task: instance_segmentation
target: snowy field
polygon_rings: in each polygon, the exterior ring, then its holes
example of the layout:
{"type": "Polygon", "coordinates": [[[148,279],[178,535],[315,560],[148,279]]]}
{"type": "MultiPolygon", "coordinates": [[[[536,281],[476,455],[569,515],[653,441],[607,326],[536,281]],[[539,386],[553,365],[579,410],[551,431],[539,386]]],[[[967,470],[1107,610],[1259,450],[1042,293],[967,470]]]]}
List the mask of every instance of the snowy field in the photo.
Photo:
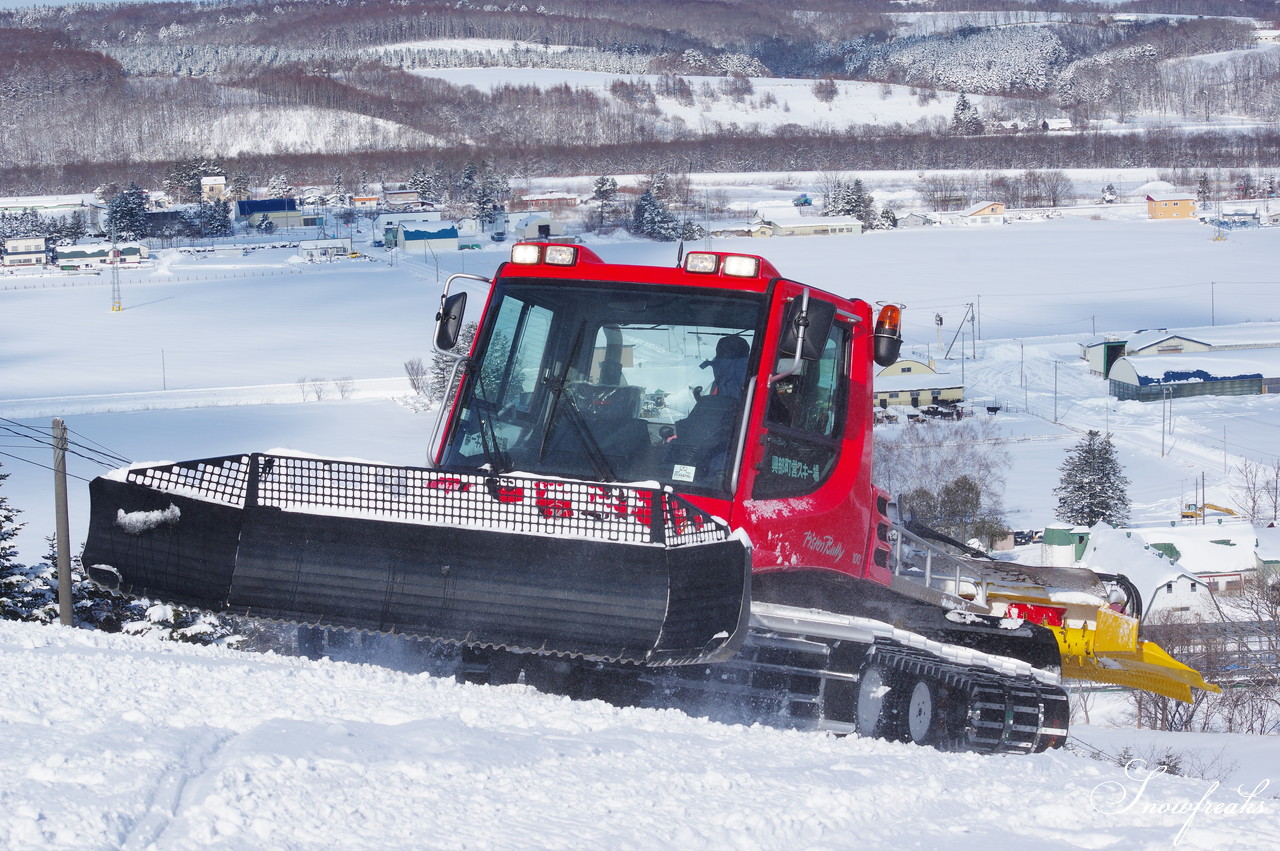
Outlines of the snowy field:
{"type": "MultiPolygon", "coordinates": [[[[623,709],[543,695],[523,686],[481,687],[374,667],[178,646],[134,638],[0,622],[0,846],[7,848],[236,849],[780,849],[937,849],[989,851],[994,848],[1271,849],[1280,833],[1280,803],[1269,780],[1280,757],[1280,741],[1220,737],[1240,765],[1230,785],[1123,769],[1068,752],[1009,758],[954,754],[872,740],[715,724],[670,711],[623,709]]],[[[1088,727],[1081,734],[1101,741],[1113,732],[1088,727]]]]}
{"type": "MultiPolygon", "coordinates": [[[[1157,775],[1146,785],[1116,767],[1067,752],[1015,759],[943,754],[904,745],[712,724],[669,711],[623,710],[540,695],[521,687],[481,688],[389,669],[168,646],[135,639],[0,622],[0,847],[111,848],[973,848],[1029,843],[1048,848],[1275,848],[1280,826],[1276,787],[1244,799],[1280,763],[1275,741],[1239,736],[1178,738],[1236,765],[1225,784],[1157,775]]],[[[111,312],[109,276],[0,278],[0,416],[20,424],[3,436],[4,494],[29,523],[18,541],[22,560],[37,561],[53,528],[50,451],[23,438],[62,415],[81,444],[97,443],[135,461],[176,460],[274,448],[415,465],[424,462],[431,417],[405,404],[404,360],[430,357],[429,335],[442,278],[455,271],[487,275],[507,256],[507,246],[441,257],[440,268],[413,256],[299,265],[284,248],[225,259],[162,253],[154,267],[122,274],[123,312],[111,312]],[[332,381],[353,381],[345,399],[332,381]]],[[[1137,519],[1167,523],[1203,471],[1212,503],[1231,504],[1224,467],[1275,456],[1274,397],[1179,400],[1162,456],[1160,407],[1114,401],[1078,358],[1078,344],[1095,332],[1280,321],[1280,229],[1234,233],[1223,243],[1195,223],[1148,223],[1120,210],[1103,221],[1084,215],[971,230],[952,227],[845,237],[713,241],[710,248],[764,254],[787,276],[867,300],[905,302],[907,356],[939,357],[934,315],[943,315],[943,349],[961,327],[965,334],[941,368],[964,375],[971,397],[1001,403],[997,420],[1014,460],[1005,501],[1013,527],[1037,528],[1051,521],[1058,464],[1084,428],[1110,428],[1117,436],[1137,519]],[[960,324],[968,304],[981,302],[976,322],[960,324]]],[[[587,243],[610,261],[674,264],[676,246],[616,239],[587,243]]],[[[1107,750],[1155,748],[1165,739],[1132,731],[1076,727],[1076,738],[1107,750]]],[[[72,480],[72,546],[79,546],[88,521],[85,481],[72,480]]],[[[72,455],[70,473],[87,480],[102,468],[72,455]]]]}
{"type": "MultiPolygon", "coordinates": [[[[402,364],[413,357],[430,361],[429,333],[442,279],[452,272],[490,274],[509,249],[491,246],[440,258],[440,270],[420,257],[395,257],[374,248],[375,259],[299,265],[288,249],[264,249],[243,257],[192,257],[163,251],[153,269],[122,272],[123,312],[110,312],[110,276],[14,276],[0,279],[4,332],[0,342],[0,415],[47,432],[50,416],[64,416],[71,428],[133,460],[177,460],[276,447],[413,465],[424,461],[430,418],[395,402],[409,393],[402,364]],[[297,380],[324,378],[322,400],[297,380]],[[349,397],[341,399],[333,380],[351,377],[349,397]]],[[[1161,406],[1116,402],[1079,357],[1079,343],[1096,333],[1172,328],[1280,320],[1279,229],[1238,232],[1216,243],[1210,229],[1191,223],[1130,220],[1119,210],[1119,221],[1071,217],[981,229],[949,227],[849,236],[699,242],[699,247],[764,253],[785,275],[835,292],[906,305],[904,357],[936,358],[939,370],[963,375],[970,399],[999,403],[1015,461],[1005,501],[1015,528],[1039,528],[1052,520],[1052,490],[1063,453],[1088,427],[1113,430],[1130,478],[1136,520],[1170,519],[1203,471],[1212,502],[1230,499],[1223,476],[1243,458],[1271,460],[1276,434],[1274,397],[1179,399],[1161,457],[1161,406]],[[972,303],[976,321],[960,324],[972,303]]],[[[52,527],[49,472],[1,455],[11,476],[5,492],[30,523],[18,542],[24,555],[34,561],[52,527]]],[[[614,239],[590,244],[609,261],[674,264],[676,245],[614,239]]],[[[84,528],[84,492],[73,491],[73,529],[84,528]]],[[[43,463],[48,460],[8,439],[0,450],[43,463]]],[[[89,479],[99,468],[72,456],[70,472],[89,479]]]]}

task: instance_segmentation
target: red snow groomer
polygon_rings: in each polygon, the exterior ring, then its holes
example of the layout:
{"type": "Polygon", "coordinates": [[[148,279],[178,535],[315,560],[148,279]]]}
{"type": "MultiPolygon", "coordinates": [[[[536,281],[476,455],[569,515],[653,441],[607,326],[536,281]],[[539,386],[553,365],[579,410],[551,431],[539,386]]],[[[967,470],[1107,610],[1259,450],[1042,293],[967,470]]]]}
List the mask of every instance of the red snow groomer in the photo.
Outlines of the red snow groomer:
{"type": "Polygon", "coordinates": [[[452,388],[439,409],[429,466],[418,468],[253,453],[117,471],[92,482],[92,518],[84,559],[97,582],[141,595],[223,611],[336,627],[411,635],[463,646],[468,678],[496,682],[519,675],[585,695],[634,695],[653,689],[707,694],[784,723],[983,751],[1037,751],[1063,742],[1069,713],[1059,676],[1133,670],[1143,687],[1181,696],[1203,681],[1137,638],[1136,621],[1107,607],[1118,583],[1134,615],[1139,604],[1131,585],[1082,570],[1033,568],[956,556],[892,523],[890,502],[871,481],[872,377],[876,366],[894,363],[901,343],[899,307],[841,298],[784,278],[766,259],[748,255],[695,250],[676,268],[610,264],[578,244],[522,243],[491,280],[462,275],[447,283],[435,332],[436,349],[453,360],[452,388]],[[488,289],[471,352],[455,352],[467,303],[458,281],[488,289]]]}

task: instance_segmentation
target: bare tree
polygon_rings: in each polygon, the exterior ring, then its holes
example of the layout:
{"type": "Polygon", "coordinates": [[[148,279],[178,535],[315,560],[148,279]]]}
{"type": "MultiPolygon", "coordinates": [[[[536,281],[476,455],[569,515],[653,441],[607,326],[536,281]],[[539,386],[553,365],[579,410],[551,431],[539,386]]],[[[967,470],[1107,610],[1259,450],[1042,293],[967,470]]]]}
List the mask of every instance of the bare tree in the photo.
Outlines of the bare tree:
{"type": "Polygon", "coordinates": [[[1274,522],[1280,513],[1280,493],[1276,490],[1280,483],[1280,458],[1268,465],[1245,458],[1236,466],[1230,489],[1232,500],[1243,516],[1254,523],[1274,522]]]}
{"type": "Polygon", "coordinates": [[[424,395],[426,391],[427,368],[421,358],[414,358],[404,362],[404,368],[412,389],[418,395],[424,395]]]}
{"type": "Polygon", "coordinates": [[[834,100],[838,93],[838,87],[834,80],[828,77],[815,81],[812,87],[812,91],[815,97],[822,103],[830,103],[834,100]]]}
{"type": "Polygon", "coordinates": [[[308,385],[309,379],[305,376],[300,376],[295,382],[301,393],[302,397],[302,401],[306,402],[308,394],[308,385]]]}
{"type": "Polygon", "coordinates": [[[344,376],[334,379],[333,383],[341,399],[348,399],[353,392],[355,387],[355,382],[353,378],[349,376],[344,376]]]}
{"type": "Polygon", "coordinates": [[[1280,666],[1275,661],[1280,650],[1280,623],[1275,619],[1280,602],[1280,585],[1274,572],[1258,571],[1235,589],[1216,598],[1221,616],[1219,621],[1203,622],[1180,621],[1173,611],[1156,611],[1146,619],[1147,633],[1165,649],[1222,687],[1221,695],[1195,690],[1192,705],[1141,692],[1132,693],[1133,718],[1142,726],[1168,730],[1216,731],[1273,735],[1280,732],[1280,666]]]}
{"type": "Polygon", "coordinates": [[[308,386],[317,401],[322,401],[327,391],[327,382],[325,378],[321,377],[313,377],[308,380],[308,386]]]}
{"type": "Polygon", "coordinates": [[[986,538],[988,543],[1004,534],[1002,495],[1004,487],[1004,471],[1010,464],[1009,453],[1000,442],[997,427],[988,420],[970,418],[959,421],[928,421],[901,426],[896,435],[878,434],[875,442],[873,468],[876,484],[890,494],[902,497],[927,525],[937,525],[944,532],[948,527],[962,535],[986,538]]]}

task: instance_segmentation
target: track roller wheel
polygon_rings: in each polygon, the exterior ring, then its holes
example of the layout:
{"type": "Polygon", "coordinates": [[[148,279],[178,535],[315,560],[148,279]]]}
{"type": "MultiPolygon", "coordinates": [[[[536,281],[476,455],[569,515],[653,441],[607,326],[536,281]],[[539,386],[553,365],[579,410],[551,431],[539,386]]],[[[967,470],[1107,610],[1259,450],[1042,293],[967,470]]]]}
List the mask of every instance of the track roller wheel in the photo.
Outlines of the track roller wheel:
{"type": "Polygon", "coordinates": [[[901,696],[896,684],[898,676],[895,672],[878,664],[870,663],[862,668],[859,679],[855,715],[856,725],[859,735],[891,739],[901,738],[901,696]]]}
{"type": "Polygon", "coordinates": [[[921,678],[916,680],[906,700],[905,713],[905,731],[909,740],[917,745],[931,745],[936,743],[939,738],[942,712],[939,703],[937,685],[927,679],[921,678]]]}

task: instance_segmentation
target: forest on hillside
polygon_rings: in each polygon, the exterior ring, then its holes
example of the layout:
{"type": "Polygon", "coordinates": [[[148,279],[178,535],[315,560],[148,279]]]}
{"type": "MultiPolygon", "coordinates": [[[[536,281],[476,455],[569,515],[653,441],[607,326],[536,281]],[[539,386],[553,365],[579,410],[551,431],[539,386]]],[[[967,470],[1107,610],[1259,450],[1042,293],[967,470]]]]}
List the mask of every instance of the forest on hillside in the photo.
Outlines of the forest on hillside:
{"type": "Polygon", "coordinates": [[[0,11],[0,192],[63,191],[111,181],[156,182],[169,162],[190,156],[218,156],[257,177],[287,171],[306,182],[340,169],[401,175],[422,162],[496,161],[512,174],[634,172],[681,165],[707,170],[754,168],[900,168],[1178,165],[1260,166],[1257,151],[1274,150],[1274,133],[1133,133],[1105,139],[1088,132],[1067,140],[991,133],[997,120],[1035,127],[1051,116],[1068,117],[1080,127],[1104,117],[1122,122],[1137,114],[1167,115],[1170,124],[1232,115],[1265,125],[1280,120],[1280,51],[1252,52],[1255,26],[1280,18],[1275,0],[1241,0],[1226,18],[1210,0],[1136,0],[1112,6],[1097,3],[934,0],[905,7],[889,0],[810,0],[801,11],[761,0],[565,0],[540,4],[426,0],[225,0],[205,3],[98,4],[0,11]],[[1002,96],[986,123],[960,129],[923,120],[889,126],[867,123],[855,113],[817,127],[802,118],[778,128],[703,119],[698,126],[667,114],[664,102],[713,111],[721,104],[762,107],[750,81],[772,77],[813,79],[815,96],[838,79],[908,86],[921,103],[962,92],[1002,96]],[[486,91],[414,73],[422,69],[458,67],[548,68],[650,75],[649,82],[618,79],[608,92],[565,84],[541,89],[512,72],[511,83],[486,91]],[[1219,51],[1239,51],[1220,62],[1181,61],[1219,51]]]}

